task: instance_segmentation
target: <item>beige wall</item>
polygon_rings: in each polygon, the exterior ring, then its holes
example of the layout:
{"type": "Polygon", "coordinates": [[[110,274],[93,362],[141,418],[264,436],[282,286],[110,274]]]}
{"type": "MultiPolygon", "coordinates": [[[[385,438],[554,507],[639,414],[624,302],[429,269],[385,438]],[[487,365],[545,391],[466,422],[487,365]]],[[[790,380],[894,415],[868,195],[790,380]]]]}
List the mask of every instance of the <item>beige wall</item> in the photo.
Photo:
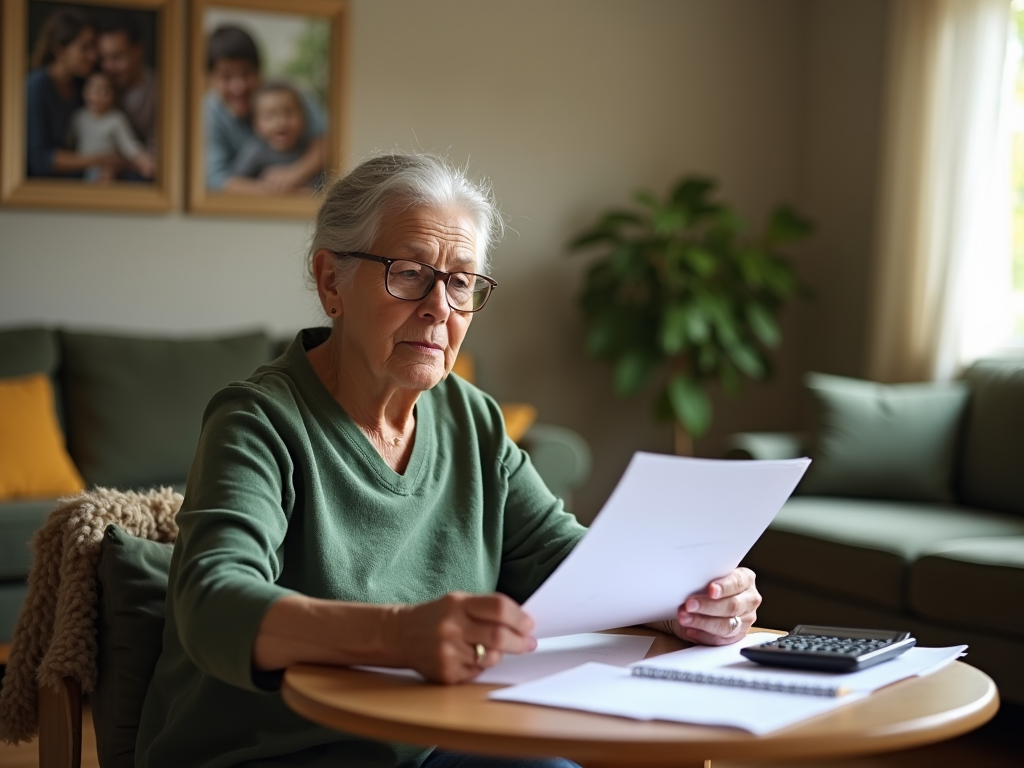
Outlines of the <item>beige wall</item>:
{"type": "MultiPolygon", "coordinates": [[[[698,171],[720,178],[723,194],[747,216],[758,219],[777,201],[798,199],[819,217],[823,232],[807,252],[808,273],[819,288],[820,303],[789,318],[789,338],[776,383],[749,389],[741,400],[719,406],[714,431],[699,448],[713,455],[727,432],[741,428],[785,428],[794,424],[801,356],[819,366],[852,372],[852,351],[833,351],[831,322],[842,345],[860,345],[865,234],[870,227],[870,189],[864,178],[876,147],[861,135],[875,117],[880,1],[849,3],[820,0],[504,0],[355,0],[353,4],[351,123],[353,157],[393,147],[440,150],[490,176],[513,229],[496,253],[494,275],[502,285],[465,343],[477,356],[480,383],[500,399],[534,402],[543,420],[576,428],[591,442],[596,460],[594,477],[577,499],[577,509],[586,520],[599,508],[634,450],[670,451],[670,431],[649,421],[646,401],[620,402],[610,394],[610,375],[581,352],[583,332],[573,300],[583,262],[566,258],[563,243],[602,207],[623,202],[639,187],[662,191],[683,172],[698,171]],[[837,76],[852,99],[829,85],[837,76]]],[[[0,210],[0,323],[45,322],[136,331],[203,332],[257,325],[282,333],[321,321],[317,306],[303,284],[300,259],[309,233],[305,224],[173,216],[89,215],[0,210]]]]}

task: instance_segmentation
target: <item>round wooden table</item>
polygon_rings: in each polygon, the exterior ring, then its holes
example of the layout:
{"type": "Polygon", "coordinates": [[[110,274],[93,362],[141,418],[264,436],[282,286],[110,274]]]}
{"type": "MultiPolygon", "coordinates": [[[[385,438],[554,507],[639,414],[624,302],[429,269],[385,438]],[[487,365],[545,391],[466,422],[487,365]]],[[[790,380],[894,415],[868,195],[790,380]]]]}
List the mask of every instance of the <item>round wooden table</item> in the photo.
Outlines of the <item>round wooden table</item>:
{"type": "MultiPolygon", "coordinates": [[[[634,720],[575,711],[487,700],[487,693],[501,686],[473,684],[450,686],[425,683],[411,678],[319,665],[297,665],[286,671],[282,688],[283,700],[295,711],[316,723],[368,737],[437,746],[449,750],[488,755],[534,757],[561,756],[588,766],[710,766],[710,759],[774,760],[836,757],[888,751],[918,746],[958,736],[987,722],[1000,706],[996,686],[987,675],[964,663],[956,662],[931,676],[906,680],[879,691],[864,700],[766,736],[757,737],[738,729],[634,720]]],[[[650,630],[631,628],[623,631],[657,636],[648,657],[685,647],[681,642],[650,630]]]]}

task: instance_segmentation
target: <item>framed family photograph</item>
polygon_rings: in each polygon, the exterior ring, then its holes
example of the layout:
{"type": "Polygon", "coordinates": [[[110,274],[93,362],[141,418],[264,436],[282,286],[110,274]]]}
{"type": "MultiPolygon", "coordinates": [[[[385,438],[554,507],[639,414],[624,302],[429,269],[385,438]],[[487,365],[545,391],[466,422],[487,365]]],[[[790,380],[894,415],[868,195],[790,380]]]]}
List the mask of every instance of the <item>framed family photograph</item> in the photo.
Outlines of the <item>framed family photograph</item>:
{"type": "Polygon", "coordinates": [[[316,209],[318,190],[339,168],[346,149],[344,110],[346,90],[346,3],[342,0],[196,0],[192,1],[191,40],[188,208],[200,213],[308,218],[316,209]]]}
{"type": "Polygon", "coordinates": [[[0,205],[37,207],[153,211],[172,210],[180,197],[182,78],[180,74],[181,25],[182,7],[179,0],[3,0],[1,97],[2,103],[2,145],[0,149],[0,205]]]}

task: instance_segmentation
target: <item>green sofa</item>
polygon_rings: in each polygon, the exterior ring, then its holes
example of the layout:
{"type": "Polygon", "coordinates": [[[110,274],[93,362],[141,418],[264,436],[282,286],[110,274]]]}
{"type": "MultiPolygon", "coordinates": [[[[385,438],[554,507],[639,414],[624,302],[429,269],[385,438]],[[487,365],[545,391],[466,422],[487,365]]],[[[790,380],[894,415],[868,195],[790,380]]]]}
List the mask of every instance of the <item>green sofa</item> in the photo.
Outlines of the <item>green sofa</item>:
{"type": "Polygon", "coordinates": [[[888,387],[830,377],[811,378],[811,389],[817,404],[817,422],[806,435],[759,433],[733,435],[727,457],[742,459],[786,458],[809,454],[815,460],[806,478],[744,561],[756,573],[764,601],[759,613],[760,624],[784,629],[802,623],[911,630],[922,645],[969,644],[967,661],[994,677],[1004,700],[1024,705],[1024,613],[1020,609],[1024,587],[1024,360],[980,360],[952,385],[900,385],[888,387]]]}
{"type": "MultiPolygon", "coordinates": [[[[69,453],[86,484],[133,490],[168,484],[182,490],[199,434],[202,414],[211,395],[229,382],[247,377],[255,368],[279,354],[290,340],[273,340],[261,331],[218,338],[131,337],[38,327],[0,328],[0,380],[45,372],[53,382],[56,408],[69,453]]],[[[54,506],[55,498],[0,500],[0,644],[8,643],[27,588],[26,580],[31,564],[30,539],[54,506]]],[[[552,425],[535,424],[521,441],[551,490],[565,499],[585,480],[591,468],[588,445],[573,431],[552,425]]]]}

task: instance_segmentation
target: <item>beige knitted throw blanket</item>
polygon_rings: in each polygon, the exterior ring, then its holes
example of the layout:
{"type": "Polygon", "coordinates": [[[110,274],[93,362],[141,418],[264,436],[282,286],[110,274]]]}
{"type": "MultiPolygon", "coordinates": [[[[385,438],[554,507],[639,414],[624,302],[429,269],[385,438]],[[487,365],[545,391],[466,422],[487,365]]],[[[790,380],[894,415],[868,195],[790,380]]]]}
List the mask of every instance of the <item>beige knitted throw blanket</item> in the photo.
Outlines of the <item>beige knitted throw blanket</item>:
{"type": "Polygon", "coordinates": [[[145,493],[125,492],[100,488],[61,500],[32,540],[34,557],[28,581],[28,593],[18,617],[0,697],[0,739],[12,744],[33,739],[37,732],[38,688],[43,685],[57,687],[64,676],[78,680],[84,693],[92,690],[96,680],[97,563],[104,531],[113,522],[132,535],[160,542],[173,542],[177,535],[176,515],[183,497],[167,487],[145,493]]]}

